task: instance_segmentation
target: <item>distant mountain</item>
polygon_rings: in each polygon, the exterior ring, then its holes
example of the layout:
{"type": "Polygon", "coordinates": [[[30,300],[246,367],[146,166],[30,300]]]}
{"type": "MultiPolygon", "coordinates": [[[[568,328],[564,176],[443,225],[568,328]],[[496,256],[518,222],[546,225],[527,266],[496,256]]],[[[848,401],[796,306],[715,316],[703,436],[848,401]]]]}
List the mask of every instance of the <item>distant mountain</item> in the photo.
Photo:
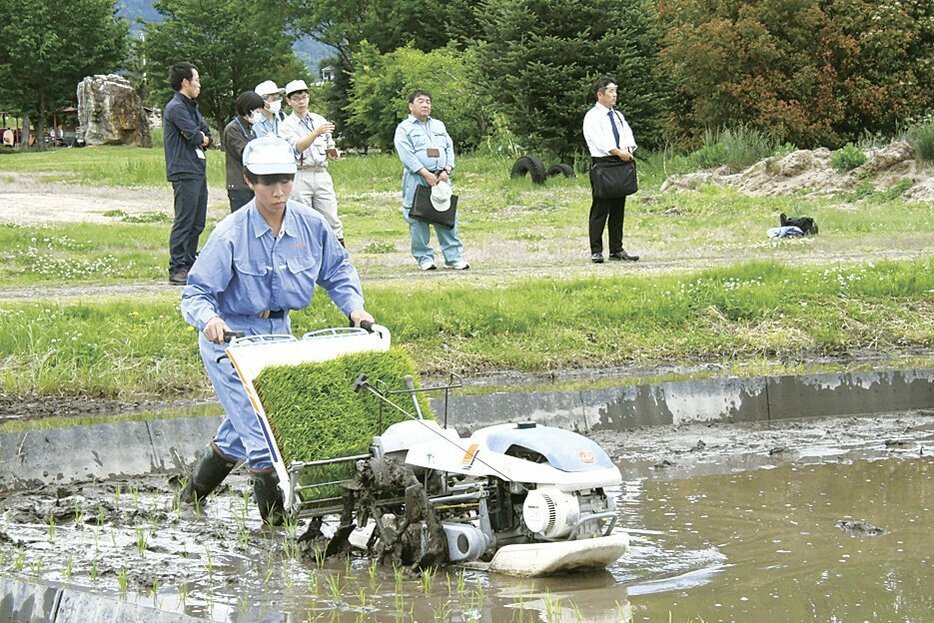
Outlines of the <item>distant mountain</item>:
{"type": "MultiPolygon", "coordinates": [[[[153,0],[117,0],[118,15],[130,22],[132,32],[137,33],[142,30],[143,23],[161,23],[164,17],[153,8],[153,0]]],[[[325,59],[335,55],[334,48],[305,36],[297,40],[293,46],[293,50],[298,58],[305,64],[311,74],[317,76],[320,62],[325,59]]]]}

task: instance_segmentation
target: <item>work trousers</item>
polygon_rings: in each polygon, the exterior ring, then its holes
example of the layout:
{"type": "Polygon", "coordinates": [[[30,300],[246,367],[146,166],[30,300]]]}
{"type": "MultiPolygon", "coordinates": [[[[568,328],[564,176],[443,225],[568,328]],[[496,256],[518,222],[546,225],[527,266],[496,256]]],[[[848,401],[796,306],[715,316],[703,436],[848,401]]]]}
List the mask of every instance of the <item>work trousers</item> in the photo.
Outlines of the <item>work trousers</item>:
{"type": "MultiPolygon", "coordinates": [[[[591,254],[603,253],[603,230],[608,227],[609,253],[618,253],[623,251],[623,229],[626,198],[610,199],[598,199],[592,195],[592,202],[589,215],[589,237],[591,254]]],[[[593,163],[607,158],[592,158],[593,163]]],[[[591,171],[591,185],[593,190],[593,180],[591,171]]],[[[619,160],[614,156],[610,156],[614,160],[619,160]]]]}
{"type": "Polygon", "coordinates": [[[208,195],[206,178],[190,178],[172,181],[174,196],[174,220],[169,239],[169,251],[170,255],[169,268],[170,275],[193,265],[197,254],[199,238],[205,227],[208,195]]]}
{"type": "MultiPolygon", "coordinates": [[[[226,415],[218,429],[213,442],[217,449],[226,457],[234,461],[246,461],[252,470],[272,468],[271,455],[261,423],[229,358],[217,359],[225,354],[226,346],[208,341],[202,333],[199,337],[199,348],[205,370],[213,386],[226,415]]],[[[225,316],[224,320],[233,331],[243,331],[247,335],[290,334],[290,322],[287,314],[281,319],[262,319],[252,316],[225,316]]]]}
{"type": "Polygon", "coordinates": [[[403,216],[409,227],[411,242],[411,253],[420,266],[429,263],[434,263],[434,252],[430,245],[431,226],[434,228],[445,263],[451,265],[460,262],[463,246],[459,239],[457,229],[457,217],[455,216],[454,228],[449,229],[442,226],[431,224],[421,220],[415,219],[410,216],[410,207],[403,206],[403,216]]]}
{"type": "Polygon", "coordinates": [[[332,179],[326,169],[319,170],[299,170],[296,174],[290,198],[314,209],[322,215],[339,240],[344,238],[343,224],[338,215],[337,201],[332,179]]]}

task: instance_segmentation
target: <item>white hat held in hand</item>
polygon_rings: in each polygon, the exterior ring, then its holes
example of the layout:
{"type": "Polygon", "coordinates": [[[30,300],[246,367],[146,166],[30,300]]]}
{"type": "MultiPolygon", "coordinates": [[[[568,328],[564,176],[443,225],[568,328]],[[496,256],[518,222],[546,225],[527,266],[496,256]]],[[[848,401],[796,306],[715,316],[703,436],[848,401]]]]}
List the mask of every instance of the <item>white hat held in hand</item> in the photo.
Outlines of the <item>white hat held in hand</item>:
{"type": "Polygon", "coordinates": [[[243,166],[252,173],[258,175],[295,174],[297,169],[293,149],[286,140],[273,135],[267,135],[248,142],[243,151],[242,160],[243,166]]]}
{"type": "Polygon", "coordinates": [[[450,184],[446,182],[439,182],[431,189],[431,202],[435,210],[439,212],[447,211],[451,205],[451,198],[453,194],[453,190],[450,184]]]}
{"type": "Polygon", "coordinates": [[[281,94],[285,92],[285,89],[279,88],[276,83],[270,80],[265,81],[260,83],[255,87],[254,92],[258,95],[265,98],[266,96],[274,94],[281,94]]]}
{"type": "Polygon", "coordinates": [[[295,92],[302,91],[308,91],[308,87],[304,80],[298,79],[300,80],[293,80],[288,83],[285,88],[285,92],[287,96],[288,96],[295,92]]]}

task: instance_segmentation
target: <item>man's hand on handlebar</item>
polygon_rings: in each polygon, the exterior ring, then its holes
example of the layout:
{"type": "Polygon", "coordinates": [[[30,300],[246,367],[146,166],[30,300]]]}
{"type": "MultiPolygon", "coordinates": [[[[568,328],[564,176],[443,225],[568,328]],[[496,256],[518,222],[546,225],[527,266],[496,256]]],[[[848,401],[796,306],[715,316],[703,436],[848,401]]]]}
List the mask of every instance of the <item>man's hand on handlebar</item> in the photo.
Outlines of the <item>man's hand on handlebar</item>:
{"type": "Polygon", "coordinates": [[[363,308],[353,310],[350,315],[350,320],[353,327],[361,327],[369,331],[376,320],[363,308]]]}
{"type": "Polygon", "coordinates": [[[220,316],[216,316],[206,323],[203,333],[208,340],[217,344],[225,344],[225,333],[230,333],[232,332],[229,326],[223,320],[220,316]]]}

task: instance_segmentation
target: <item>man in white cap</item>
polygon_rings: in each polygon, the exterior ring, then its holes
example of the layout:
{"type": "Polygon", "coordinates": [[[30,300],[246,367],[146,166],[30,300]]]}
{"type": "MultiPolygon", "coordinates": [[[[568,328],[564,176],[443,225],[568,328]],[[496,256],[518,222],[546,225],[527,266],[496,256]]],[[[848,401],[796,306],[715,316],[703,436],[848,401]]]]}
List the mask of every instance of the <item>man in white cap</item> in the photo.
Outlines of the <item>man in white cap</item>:
{"type": "Polygon", "coordinates": [[[292,107],[292,112],[280,125],[280,135],[294,148],[297,165],[297,171],[292,192],[292,198],[318,211],[326,220],[342,244],[344,240],[343,224],[338,215],[337,201],[332,179],[327,169],[328,161],[339,158],[332,135],[335,126],[322,116],[308,111],[309,99],[307,84],[302,80],[292,80],[285,87],[287,103],[292,107]]]}
{"type": "Polygon", "coordinates": [[[185,321],[200,331],[199,346],[203,364],[226,414],[211,444],[202,452],[182,493],[182,500],[189,503],[200,502],[221,483],[237,462],[246,461],[253,477],[256,500],[263,520],[271,525],[281,523],[283,505],[266,440],[243,387],[229,361],[218,359],[224,354],[226,333],[240,331],[250,335],[290,333],[289,311],[307,308],[317,285],[321,287],[355,327],[374,319],[365,309],[359,275],[326,222],[314,210],[289,199],[296,170],[293,149],[279,137],[267,136],[248,142],[243,152],[244,176],[256,197],[217,225],[189,273],[188,284],[182,292],[181,311],[185,321]]]}
{"type": "MultiPolygon", "coordinates": [[[[450,185],[450,177],[455,165],[453,143],[443,122],[431,116],[431,95],[426,91],[419,89],[410,94],[408,100],[410,115],[397,126],[394,139],[395,149],[403,165],[402,186],[403,216],[410,228],[411,252],[422,271],[436,270],[434,253],[430,245],[430,223],[410,217],[410,213],[418,186],[432,186],[432,200],[443,202],[442,193],[450,197],[450,193],[442,187],[441,192],[433,192],[439,184],[450,185]]],[[[453,227],[434,226],[445,263],[445,268],[460,270],[468,269],[469,265],[461,256],[463,246],[458,236],[456,216],[453,227]]]]}
{"type": "Polygon", "coordinates": [[[253,130],[256,136],[259,137],[270,135],[278,135],[279,130],[279,126],[285,118],[285,113],[281,111],[281,107],[282,95],[285,90],[277,86],[272,80],[267,80],[258,84],[254,90],[256,94],[263,98],[264,102],[264,108],[262,112],[262,119],[253,124],[253,130]]]}

